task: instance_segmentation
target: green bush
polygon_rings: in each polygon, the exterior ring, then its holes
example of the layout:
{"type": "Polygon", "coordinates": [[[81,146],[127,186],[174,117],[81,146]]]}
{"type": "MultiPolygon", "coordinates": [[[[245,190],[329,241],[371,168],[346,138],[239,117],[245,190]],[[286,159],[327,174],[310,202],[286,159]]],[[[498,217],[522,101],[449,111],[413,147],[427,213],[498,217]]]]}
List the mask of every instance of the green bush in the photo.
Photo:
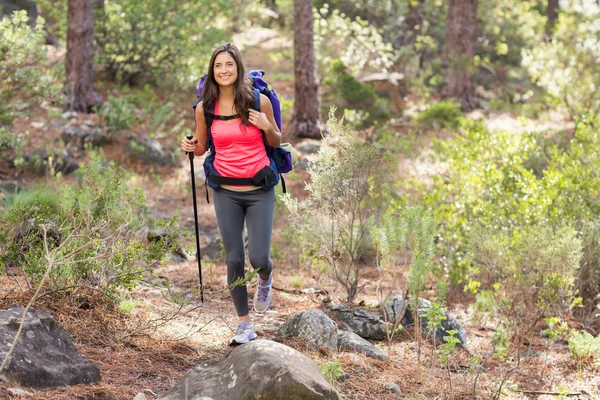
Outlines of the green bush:
{"type": "Polygon", "coordinates": [[[180,231],[175,228],[175,220],[165,223],[158,223],[169,233],[159,241],[148,243],[138,240],[138,232],[149,224],[149,219],[144,198],[140,190],[131,186],[129,174],[102,160],[98,154],[92,154],[88,165],[83,165],[79,171],[79,185],[75,187],[61,184],[59,178],[54,182],[58,199],[57,210],[42,200],[51,195],[37,195],[35,201],[16,202],[0,220],[2,231],[15,233],[7,234],[0,245],[0,264],[4,267],[21,267],[32,282],[38,282],[47,270],[51,267],[49,285],[54,290],[82,286],[91,286],[100,290],[107,296],[111,297],[120,289],[131,289],[142,277],[144,273],[152,270],[176,244],[180,231]]]}
{"type": "Polygon", "coordinates": [[[46,52],[43,46],[45,39],[44,20],[39,17],[35,27],[31,27],[27,24],[28,18],[26,11],[18,11],[13,14],[12,18],[4,17],[0,21],[0,100],[0,125],[8,124],[15,118],[17,109],[22,110],[34,105],[40,104],[44,100],[51,100],[53,96],[57,94],[54,75],[46,60],[46,52]]]}
{"type": "MultiPolygon", "coordinates": [[[[435,177],[433,187],[427,188],[421,184],[416,184],[425,195],[419,201],[432,208],[439,223],[440,239],[438,243],[442,268],[436,269],[439,276],[448,274],[455,283],[463,284],[476,291],[476,284],[468,281],[478,282],[482,271],[469,255],[477,241],[468,240],[473,231],[485,228],[491,236],[487,238],[498,246],[502,243],[518,254],[523,246],[533,245],[523,234],[536,236],[541,233],[535,231],[539,226],[545,236],[563,240],[555,235],[559,233],[572,235],[571,228],[577,232],[577,241],[569,235],[571,244],[581,241],[583,255],[580,260],[579,276],[593,277],[591,281],[578,278],[577,285],[585,304],[592,306],[599,289],[597,284],[600,268],[600,261],[594,240],[599,236],[597,224],[592,222],[600,212],[600,135],[597,131],[595,120],[587,119],[579,122],[570,139],[562,143],[550,144],[541,139],[547,134],[518,134],[506,132],[489,132],[478,124],[470,124],[452,140],[435,143],[436,153],[444,163],[446,171],[435,177]],[[531,161],[544,153],[544,165],[531,161]],[[533,169],[535,163],[540,167],[533,169]]],[[[487,289],[498,277],[492,276],[490,281],[482,282],[487,289]]],[[[518,261],[522,267],[528,268],[528,264],[518,261]]],[[[485,257],[480,254],[478,263],[485,257]]],[[[506,250],[498,247],[497,252],[506,250]]],[[[570,273],[563,276],[573,277],[570,273]]]]}
{"type": "Polygon", "coordinates": [[[324,82],[327,88],[327,92],[323,106],[324,108],[328,108],[332,104],[341,109],[359,110],[364,112],[364,118],[361,122],[360,127],[367,127],[377,123],[383,123],[391,118],[391,113],[388,105],[386,101],[378,96],[373,88],[369,85],[359,81],[346,71],[347,69],[343,62],[339,60],[332,61],[327,77],[324,82]]]}
{"type": "Polygon", "coordinates": [[[563,108],[575,118],[587,113],[600,114],[600,60],[598,56],[600,49],[600,26],[595,16],[586,16],[575,13],[564,13],[561,17],[555,31],[551,42],[542,43],[530,50],[524,52],[523,63],[528,69],[531,75],[539,85],[547,88],[549,92],[558,98],[563,108]]]}
{"type": "Polygon", "coordinates": [[[366,145],[355,133],[344,126],[342,121],[335,118],[332,111],[327,126],[328,135],[324,138],[318,154],[310,162],[307,170],[311,178],[306,187],[309,194],[308,199],[301,204],[288,196],[285,200],[291,217],[303,232],[307,245],[313,249],[314,264],[324,263],[346,291],[348,301],[352,301],[362,288],[359,284],[361,273],[361,260],[369,246],[368,231],[369,218],[376,218],[382,209],[383,191],[389,176],[385,154],[377,145],[366,145]]]}
{"type": "MultiPolygon", "coordinates": [[[[135,109],[134,105],[128,102],[126,98],[109,95],[106,103],[103,104],[98,111],[102,123],[105,127],[108,134],[113,135],[119,132],[129,130],[135,119],[135,109]]],[[[147,114],[144,118],[151,118],[147,114]]]]}
{"type": "Polygon", "coordinates": [[[464,115],[460,109],[460,105],[452,100],[445,100],[430,105],[426,110],[419,113],[415,118],[416,122],[432,126],[439,126],[443,128],[447,128],[456,129],[462,125],[464,119],[464,115]]]}
{"type": "Polygon", "coordinates": [[[509,232],[496,230],[480,226],[472,230],[469,237],[470,260],[474,268],[470,278],[480,280],[484,288],[492,291],[501,316],[508,321],[528,330],[544,317],[565,316],[576,302],[574,284],[576,274],[580,266],[581,254],[581,242],[572,228],[553,229],[542,225],[524,227],[509,232]]]}
{"type": "Polygon", "coordinates": [[[98,16],[95,33],[98,50],[97,60],[99,65],[114,79],[124,83],[135,83],[144,82],[167,83],[179,82],[188,83],[204,72],[212,49],[217,42],[225,40],[225,36],[219,27],[219,18],[224,17],[230,8],[224,2],[200,1],[191,1],[173,2],[158,0],[119,0],[105,3],[104,14],[98,16]]]}

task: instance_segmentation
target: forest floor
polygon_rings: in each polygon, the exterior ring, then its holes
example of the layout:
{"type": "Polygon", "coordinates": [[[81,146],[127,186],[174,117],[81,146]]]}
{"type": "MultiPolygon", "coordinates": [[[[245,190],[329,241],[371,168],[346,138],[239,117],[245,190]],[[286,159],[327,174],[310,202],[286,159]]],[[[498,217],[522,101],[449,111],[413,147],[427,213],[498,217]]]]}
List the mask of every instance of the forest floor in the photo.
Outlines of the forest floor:
{"type": "MultiPolygon", "coordinates": [[[[138,393],[144,393],[148,399],[153,399],[170,388],[189,370],[202,361],[221,358],[231,349],[228,344],[236,322],[232,303],[226,288],[226,269],[222,260],[203,264],[204,304],[199,301],[197,263],[194,259],[180,263],[167,263],[155,272],[170,282],[172,291],[187,303],[181,306],[167,300],[164,291],[155,287],[151,281],[145,281],[127,295],[135,305],[126,313],[102,303],[95,293],[77,292],[63,298],[44,296],[34,306],[38,308],[49,308],[64,328],[70,333],[77,348],[100,367],[102,379],[100,383],[33,392],[29,389],[23,398],[58,400],[92,399],[109,400],[131,400],[138,393]]],[[[418,347],[411,328],[396,337],[390,347],[384,342],[377,344],[391,356],[388,361],[378,361],[359,354],[355,357],[344,351],[337,354],[326,354],[312,350],[299,340],[286,340],[282,342],[297,349],[321,366],[338,362],[349,379],[333,382],[336,388],[346,400],[429,399],[600,399],[600,367],[589,363],[584,364],[580,374],[565,341],[552,342],[536,337],[519,351],[519,357],[507,363],[492,358],[493,323],[482,327],[474,322],[467,296],[454,292],[449,298],[449,310],[467,330],[468,347],[453,351],[448,366],[438,363],[433,343],[425,341],[418,347]],[[472,368],[474,357],[485,361],[483,369],[472,368]],[[392,393],[387,387],[396,383],[402,394],[392,393]]],[[[288,235],[283,204],[277,202],[273,246],[275,290],[273,309],[263,315],[250,313],[259,337],[272,339],[279,325],[296,312],[323,307],[321,291],[327,291],[334,302],[343,302],[344,295],[334,280],[298,265],[294,249],[286,244],[284,237],[288,235]]],[[[164,215],[179,215],[180,224],[192,233],[194,224],[188,160],[184,158],[178,167],[155,168],[150,175],[147,168],[130,160],[121,152],[122,143],[117,142],[104,148],[105,157],[135,172],[132,184],[142,187],[150,208],[164,215]]],[[[420,142],[419,156],[399,159],[401,175],[425,177],[436,170],[427,157],[428,142],[420,142]]],[[[31,295],[17,290],[12,279],[2,275],[0,279],[0,308],[7,308],[13,303],[26,304],[31,295]]],[[[33,122],[45,121],[44,142],[55,142],[60,133],[43,113],[25,121],[17,121],[17,128],[35,130],[33,122]]],[[[217,227],[212,204],[206,204],[203,185],[198,183],[199,223],[204,227],[217,227]]],[[[307,196],[304,186],[309,177],[306,172],[296,171],[285,180],[293,197],[302,198],[307,196]]],[[[487,122],[490,127],[519,130],[521,125],[516,116],[506,113],[489,116],[487,122]]],[[[369,284],[355,302],[374,305],[377,301],[374,284],[369,284]]],[[[285,96],[293,89],[293,82],[283,80],[272,82],[280,95],[285,96]]],[[[376,281],[377,272],[373,266],[364,268],[364,280],[376,281]]],[[[10,384],[0,382],[0,399],[13,398],[9,393],[10,384]]],[[[65,183],[75,183],[73,175],[65,177],[65,183]]],[[[254,285],[249,285],[249,298],[254,295],[254,285]]],[[[195,158],[196,169],[201,168],[201,160],[195,158]]],[[[27,176],[28,183],[33,186],[36,180],[27,176]]],[[[33,140],[28,147],[36,147],[33,140]]]]}

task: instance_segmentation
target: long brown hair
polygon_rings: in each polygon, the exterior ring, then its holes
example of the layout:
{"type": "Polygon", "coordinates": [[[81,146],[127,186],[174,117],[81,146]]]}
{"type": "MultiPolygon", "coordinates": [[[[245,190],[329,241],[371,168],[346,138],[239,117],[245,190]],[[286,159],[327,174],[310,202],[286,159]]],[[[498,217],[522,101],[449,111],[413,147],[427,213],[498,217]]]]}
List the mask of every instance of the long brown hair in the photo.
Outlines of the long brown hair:
{"type": "Polygon", "coordinates": [[[241,55],[237,47],[227,42],[226,44],[217,48],[213,53],[210,60],[206,78],[202,95],[203,108],[210,112],[210,108],[219,97],[220,92],[219,86],[214,77],[214,67],[216,56],[223,52],[228,52],[233,58],[237,66],[237,78],[234,84],[234,102],[235,108],[242,120],[243,124],[250,125],[249,118],[249,109],[253,106],[254,98],[250,77],[246,74],[245,69],[241,55]]]}

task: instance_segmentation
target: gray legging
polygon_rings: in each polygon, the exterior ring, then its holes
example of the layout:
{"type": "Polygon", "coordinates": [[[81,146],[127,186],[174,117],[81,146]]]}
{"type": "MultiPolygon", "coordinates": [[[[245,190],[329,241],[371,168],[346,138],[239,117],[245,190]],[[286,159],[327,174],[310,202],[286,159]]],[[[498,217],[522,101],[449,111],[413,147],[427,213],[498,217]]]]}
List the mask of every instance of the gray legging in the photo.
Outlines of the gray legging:
{"type": "MultiPolygon", "coordinates": [[[[254,269],[259,269],[258,275],[264,280],[268,280],[272,270],[272,263],[269,256],[275,203],[275,190],[271,189],[267,191],[259,190],[247,192],[236,192],[221,188],[213,192],[214,206],[220,232],[226,253],[227,274],[229,286],[239,278],[244,278],[245,253],[243,237],[244,220],[246,221],[248,233],[248,250],[250,263],[254,269]]],[[[243,285],[232,288],[231,294],[238,316],[244,316],[249,314],[247,287],[243,285]]]]}

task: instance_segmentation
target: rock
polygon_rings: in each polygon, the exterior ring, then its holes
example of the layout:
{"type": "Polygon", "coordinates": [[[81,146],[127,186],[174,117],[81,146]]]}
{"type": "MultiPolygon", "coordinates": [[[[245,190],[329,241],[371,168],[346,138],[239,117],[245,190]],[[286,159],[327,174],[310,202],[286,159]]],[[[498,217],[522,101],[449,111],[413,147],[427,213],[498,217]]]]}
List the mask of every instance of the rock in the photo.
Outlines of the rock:
{"type": "Polygon", "coordinates": [[[168,151],[156,140],[146,135],[141,136],[132,136],[128,137],[129,141],[125,148],[125,152],[130,155],[137,157],[143,163],[148,165],[169,166],[175,165],[175,161],[172,154],[168,151]]]}
{"type": "Polygon", "coordinates": [[[280,339],[294,337],[306,339],[311,346],[317,349],[324,348],[333,352],[337,352],[338,338],[338,330],[336,324],[320,310],[310,310],[301,312],[295,314],[281,326],[277,332],[276,337],[280,339]]]}
{"type": "Polygon", "coordinates": [[[109,142],[108,136],[102,132],[95,130],[87,128],[79,127],[68,127],[63,131],[61,135],[61,139],[66,143],[75,143],[82,148],[88,143],[95,147],[101,146],[109,142]]]}
{"type": "MultiPolygon", "coordinates": [[[[397,319],[395,318],[400,318],[399,314],[401,313],[404,306],[404,301],[402,296],[390,296],[387,300],[384,308],[387,315],[388,320],[392,323],[397,319]]],[[[412,316],[410,316],[409,307],[407,304],[406,311],[402,320],[397,322],[403,323],[401,321],[411,321],[412,324],[412,316]]]]}
{"type": "Polygon", "coordinates": [[[8,388],[7,391],[8,395],[12,397],[28,397],[33,395],[32,393],[19,388],[8,388]]]}
{"type": "Polygon", "coordinates": [[[387,385],[387,389],[391,391],[392,393],[401,394],[402,394],[402,392],[400,388],[397,384],[393,383],[387,385]]]}
{"type": "Polygon", "coordinates": [[[40,176],[45,175],[48,168],[48,160],[51,155],[53,159],[52,165],[55,172],[60,172],[64,175],[67,175],[75,171],[79,168],[78,162],[63,148],[54,150],[52,155],[45,149],[39,149],[23,153],[23,158],[29,165],[27,168],[40,176]]]}
{"type": "Polygon", "coordinates": [[[296,164],[295,163],[294,169],[302,171],[306,171],[308,167],[309,162],[308,158],[304,157],[305,158],[300,158],[296,164]]]}
{"type": "Polygon", "coordinates": [[[338,347],[342,349],[354,351],[364,354],[369,357],[381,360],[387,360],[388,358],[387,354],[376,346],[364,339],[358,335],[352,332],[344,331],[339,331],[338,336],[338,347]]]}
{"type": "Polygon", "coordinates": [[[307,154],[314,154],[319,152],[321,146],[321,142],[317,140],[305,140],[295,145],[296,149],[301,152],[307,154]]]}
{"type": "Polygon", "coordinates": [[[330,303],[327,307],[327,312],[329,316],[343,325],[343,329],[353,332],[366,339],[382,340],[386,338],[385,322],[379,313],[370,311],[360,308],[354,308],[344,304],[337,305],[330,303]]]}
{"type": "Polygon", "coordinates": [[[193,369],[173,388],[158,399],[165,400],[204,399],[223,400],[285,399],[290,400],[336,400],[341,398],[332,385],[324,379],[318,367],[304,355],[285,345],[268,340],[255,340],[236,348],[223,358],[215,362],[206,362],[193,369]]]}
{"type": "Polygon", "coordinates": [[[354,354],[349,354],[349,356],[348,356],[353,363],[356,364],[360,363],[360,359],[354,354]]]}
{"type": "MultiPolygon", "coordinates": [[[[100,371],[97,365],[91,362],[75,348],[68,334],[47,310],[39,310],[31,309],[28,313],[25,321],[20,339],[4,372],[0,377],[4,380],[16,382],[20,385],[37,389],[69,385],[94,383],[100,381],[100,371]]],[[[4,359],[12,344],[24,310],[22,306],[14,305],[9,310],[0,310],[0,358],[4,359]]]]}
{"type": "MultiPolygon", "coordinates": [[[[460,340],[460,344],[456,345],[459,347],[464,347],[467,343],[466,332],[464,328],[454,317],[447,312],[443,312],[447,319],[442,322],[442,329],[436,329],[435,339],[440,343],[445,343],[444,336],[449,336],[448,331],[453,330],[457,331],[456,337],[460,340]]],[[[386,303],[385,308],[391,318],[395,318],[398,312],[399,313],[404,302],[402,296],[391,296],[386,303]]],[[[407,310],[401,322],[402,326],[407,326],[414,325],[414,314],[411,306],[407,305],[407,310]]],[[[431,302],[429,300],[419,298],[419,316],[425,314],[431,306],[431,302]]],[[[422,329],[426,335],[432,335],[433,333],[428,331],[427,327],[428,319],[422,316],[421,321],[422,329]]]]}
{"type": "Polygon", "coordinates": [[[143,393],[139,393],[132,399],[135,400],[147,400],[147,398],[143,393]]]}

